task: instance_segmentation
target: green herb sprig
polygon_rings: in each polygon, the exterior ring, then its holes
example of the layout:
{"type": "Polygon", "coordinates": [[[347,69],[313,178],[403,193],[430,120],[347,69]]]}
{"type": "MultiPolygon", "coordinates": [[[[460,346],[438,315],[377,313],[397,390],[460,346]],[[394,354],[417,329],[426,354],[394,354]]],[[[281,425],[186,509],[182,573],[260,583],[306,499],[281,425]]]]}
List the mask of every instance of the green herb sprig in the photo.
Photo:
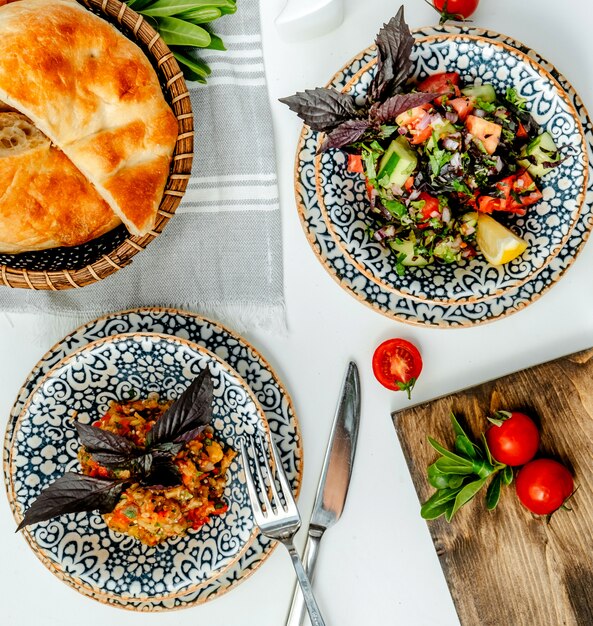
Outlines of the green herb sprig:
{"type": "Polygon", "coordinates": [[[187,80],[206,83],[211,70],[207,64],[191,52],[196,49],[205,49],[226,50],[222,39],[213,32],[211,23],[225,15],[236,13],[237,8],[236,0],[125,0],[129,6],[142,15],[150,22],[170,48],[179,64],[187,80]]]}
{"type": "Polygon", "coordinates": [[[513,472],[511,467],[500,463],[493,459],[483,434],[480,444],[472,442],[452,412],[451,420],[455,436],[455,452],[448,450],[432,438],[428,438],[429,443],[440,455],[436,462],[429,466],[427,472],[429,482],[437,491],[422,505],[421,514],[424,519],[431,520],[444,515],[449,523],[457,511],[475,497],[485,485],[489,482],[485,498],[487,510],[491,510],[497,507],[503,484],[510,485],[513,479],[513,472]]]}

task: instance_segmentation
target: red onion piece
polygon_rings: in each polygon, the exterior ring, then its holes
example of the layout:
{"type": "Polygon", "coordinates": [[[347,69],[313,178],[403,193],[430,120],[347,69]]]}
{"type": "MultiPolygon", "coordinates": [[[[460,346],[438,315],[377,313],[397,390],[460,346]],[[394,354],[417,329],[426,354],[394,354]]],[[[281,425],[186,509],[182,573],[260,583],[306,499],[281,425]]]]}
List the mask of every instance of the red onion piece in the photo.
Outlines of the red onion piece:
{"type": "Polygon", "coordinates": [[[443,142],[443,146],[447,149],[453,151],[457,150],[459,147],[459,143],[450,137],[446,137],[443,142]]]}
{"type": "Polygon", "coordinates": [[[432,116],[427,113],[426,112],[422,118],[421,118],[416,126],[417,131],[418,130],[423,130],[428,126],[431,121],[432,116]]]}

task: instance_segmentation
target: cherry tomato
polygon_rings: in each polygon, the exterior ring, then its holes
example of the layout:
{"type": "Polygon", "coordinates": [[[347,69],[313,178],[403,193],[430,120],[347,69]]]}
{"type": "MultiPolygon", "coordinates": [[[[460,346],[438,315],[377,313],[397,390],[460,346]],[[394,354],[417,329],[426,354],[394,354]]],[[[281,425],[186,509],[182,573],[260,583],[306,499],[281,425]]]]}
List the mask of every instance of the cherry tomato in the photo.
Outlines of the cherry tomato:
{"type": "Polygon", "coordinates": [[[395,391],[402,390],[407,392],[409,399],[413,387],[422,369],[423,364],[420,353],[416,347],[408,341],[398,338],[394,338],[386,341],[379,345],[374,353],[372,363],[375,377],[384,387],[395,391]]]}
{"type": "Polygon", "coordinates": [[[467,19],[474,13],[479,3],[479,0],[433,0],[434,7],[439,11],[444,19],[467,19]]]}
{"type": "Polygon", "coordinates": [[[572,494],[574,490],[574,484],[572,476],[568,469],[560,463],[551,459],[538,459],[528,463],[519,472],[516,479],[516,492],[519,499],[524,506],[532,512],[539,515],[548,515],[559,509],[572,494]]]}
{"type": "Polygon", "coordinates": [[[540,439],[538,430],[534,422],[525,414],[518,412],[512,412],[508,418],[501,417],[502,421],[501,425],[493,424],[486,433],[487,444],[494,459],[506,465],[515,466],[523,465],[531,461],[537,452],[540,439]]]}

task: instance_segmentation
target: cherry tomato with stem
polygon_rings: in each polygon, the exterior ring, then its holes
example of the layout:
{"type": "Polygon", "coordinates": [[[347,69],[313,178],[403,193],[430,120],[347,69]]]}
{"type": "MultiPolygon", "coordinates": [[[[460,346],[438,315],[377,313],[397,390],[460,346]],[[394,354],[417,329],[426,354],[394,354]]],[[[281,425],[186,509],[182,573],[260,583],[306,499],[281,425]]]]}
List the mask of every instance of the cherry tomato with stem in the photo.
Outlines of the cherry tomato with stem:
{"type": "Polygon", "coordinates": [[[411,392],[422,370],[423,364],[421,355],[417,348],[411,342],[398,338],[392,338],[379,345],[374,353],[372,361],[373,371],[378,382],[388,389],[396,391],[401,390],[406,392],[411,399],[411,392]]]}
{"type": "Polygon", "coordinates": [[[516,492],[519,499],[526,508],[537,515],[550,515],[563,506],[566,501],[574,492],[574,482],[570,471],[563,465],[557,461],[550,459],[537,459],[526,464],[519,472],[516,478],[516,492]]]}
{"type": "Polygon", "coordinates": [[[442,24],[448,20],[453,20],[462,21],[468,18],[474,13],[478,6],[480,0],[432,0],[432,4],[436,10],[440,13],[441,17],[440,23],[442,24]]]}
{"type": "Polygon", "coordinates": [[[518,466],[526,464],[533,459],[539,447],[540,439],[537,427],[531,418],[523,413],[500,411],[495,413],[493,418],[488,419],[493,423],[485,434],[489,450],[496,461],[511,466],[518,466]]]}

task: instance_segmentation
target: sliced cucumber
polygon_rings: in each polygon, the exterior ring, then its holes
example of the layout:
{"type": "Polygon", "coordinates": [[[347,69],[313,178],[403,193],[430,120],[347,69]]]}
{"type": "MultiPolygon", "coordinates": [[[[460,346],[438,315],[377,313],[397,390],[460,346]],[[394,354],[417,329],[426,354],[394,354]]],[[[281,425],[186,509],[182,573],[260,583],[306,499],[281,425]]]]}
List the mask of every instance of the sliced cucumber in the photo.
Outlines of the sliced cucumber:
{"type": "Polygon", "coordinates": [[[496,93],[494,87],[490,84],[485,84],[481,85],[476,85],[467,87],[461,90],[463,95],[476,100],[480,100],[490,103],[496,101],[496,93]]]}
{"type": "Polygon", "coordinates": [[[382,158],[379,164],[379,171],[377,179],[382,186],[387,187],[394,185],[402,188],[408,178],[416,169],[418,161],[416,154],[405,138],[401,136],[392,141],[382,158]]]}
{"type": "Polygon", "coordinates": [[[526,146],[522,149],[521,156],[525,157],[529,155],[530,159],[520,159],[518,162],[520,166],[527,168],[528,172],[534,177],[542,177],[554,168],[544,166],[544,163],[554,162],[557,161],[559,156],[557,147],[550,133],[544,132],[533,140],[526,146]]]}
{"type": "Polygon", "coordinates": [[[414,243],[410,240],[404,240],[401,243],[393,242],[388,243],[392,249],[398,256],[403,255],[406,257],[401,260],[402,265],[407,266],[414,266],[419,267],[427,265],[431,260],[416,254],[414,250],[414,243]]]}

